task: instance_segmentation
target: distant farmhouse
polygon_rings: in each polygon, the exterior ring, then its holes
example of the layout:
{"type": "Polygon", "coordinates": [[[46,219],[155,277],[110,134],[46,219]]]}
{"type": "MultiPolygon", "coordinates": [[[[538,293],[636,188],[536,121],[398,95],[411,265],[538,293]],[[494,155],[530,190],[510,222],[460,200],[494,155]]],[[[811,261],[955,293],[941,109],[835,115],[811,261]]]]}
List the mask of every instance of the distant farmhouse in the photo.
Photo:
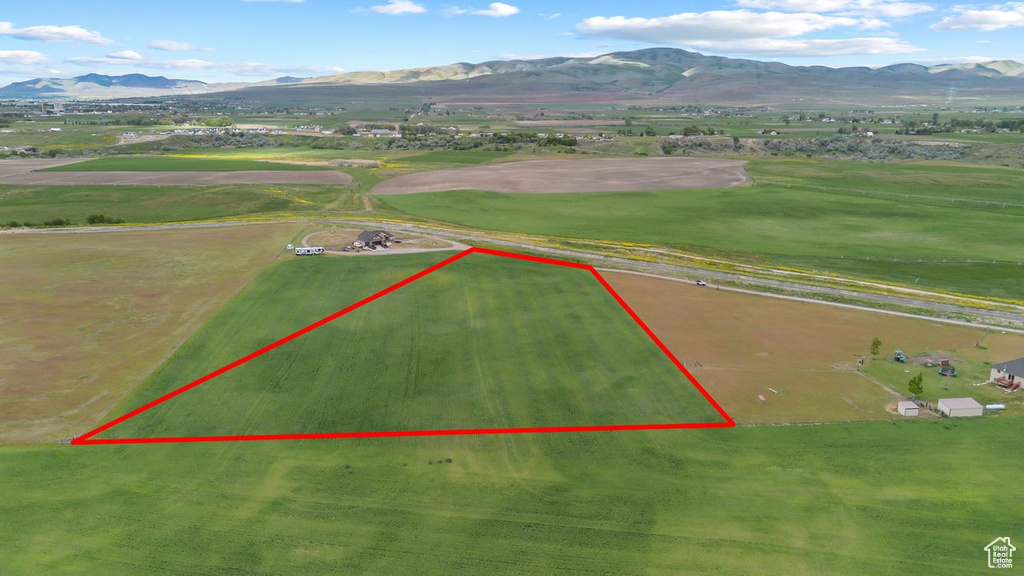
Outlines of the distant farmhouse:
{"type": "Polygon", "coordinates": [[[375,246],[381,246],[390,245],[394,238],[394,234],[388,232],[384,230],[371,230],[359,233],[357,246],[364,246],[368,247],[375,246]]]}
{"type": "Polygon", "coordinates": [[[1008,391],[1014,391],[1020,388],[1021,384],[1024,384],[1024,358],[993,365],[990,372],[990,380],[1008,391]]]}

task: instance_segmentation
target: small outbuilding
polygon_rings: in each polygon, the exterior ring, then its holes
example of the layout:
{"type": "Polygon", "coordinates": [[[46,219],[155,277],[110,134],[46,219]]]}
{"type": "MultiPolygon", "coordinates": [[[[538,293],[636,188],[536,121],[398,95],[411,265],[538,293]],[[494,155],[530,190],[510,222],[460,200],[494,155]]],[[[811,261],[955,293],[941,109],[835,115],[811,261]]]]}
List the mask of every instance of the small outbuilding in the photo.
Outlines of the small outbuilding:
{"type": "Polygon", "coordinates": [[[990,380],[999,386],[1009,391],[1017,390],[1024,382],[1024,358],[993,365],[990,371],[990,380]]]}
{"type": "Polygon", "coordinates": [[[897,409],[899,414],[909,417],[914,416],[918,416],[919,412],[919,408],[914,402],[908,401],[900,401],[897,405],[897,409]]]}
{"type": "Polygon", "coordinates": [[[949,417],[967,417],[982,416],[984,408],[982,405],[972,398],[951,398],[949,399],[940,399],[938,402],[938,407],[941,413],[949,417]]]}

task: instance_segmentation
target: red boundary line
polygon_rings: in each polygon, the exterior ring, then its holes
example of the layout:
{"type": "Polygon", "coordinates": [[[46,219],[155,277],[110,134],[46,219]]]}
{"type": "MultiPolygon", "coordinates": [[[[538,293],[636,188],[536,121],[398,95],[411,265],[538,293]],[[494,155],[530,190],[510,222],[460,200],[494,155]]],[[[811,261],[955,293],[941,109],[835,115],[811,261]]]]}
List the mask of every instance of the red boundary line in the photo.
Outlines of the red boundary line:
{"type": "Polygon", "coordinates": [[[593,266],[578,263],[476,247],[472,247],[455,255],[314,323],[111,421],[72,440],[71,445],[94,445],[238,441],[348,438],[492,434],[580,432],[734,427],[735,422],[601,275],[593,266]],[[390,431],[218,436],[92,439],[92,437],[233,369],[274,349],[446,266],[473,253],[478,253],[586,270],[590,271],[601,284],[726,421],[715,423],[683,423],[593,426],[560,426],[552,427],[390,431]]]}

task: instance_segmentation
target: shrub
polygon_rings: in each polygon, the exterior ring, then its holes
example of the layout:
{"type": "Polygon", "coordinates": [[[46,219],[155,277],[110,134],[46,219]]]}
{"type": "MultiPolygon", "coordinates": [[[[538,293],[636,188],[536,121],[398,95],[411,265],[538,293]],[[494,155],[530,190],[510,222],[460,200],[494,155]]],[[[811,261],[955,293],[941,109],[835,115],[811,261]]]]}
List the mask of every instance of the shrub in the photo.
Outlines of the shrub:
{"type": "Polygon", "coordinates": [[[115,224],[124,223],[123,219],[113,217],[102,214],[92,214],[87,217],[86,222],[93,225],[98,224],[115,224]]]}

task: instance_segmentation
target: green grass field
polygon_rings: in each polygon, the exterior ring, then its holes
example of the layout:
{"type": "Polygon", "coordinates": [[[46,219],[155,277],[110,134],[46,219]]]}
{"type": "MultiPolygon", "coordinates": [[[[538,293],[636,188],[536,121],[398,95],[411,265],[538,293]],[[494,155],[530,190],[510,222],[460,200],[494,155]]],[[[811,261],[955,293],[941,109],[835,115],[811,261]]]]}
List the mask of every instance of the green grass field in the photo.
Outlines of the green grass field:
{"type": "Polygon", "coordinates": [[[129,446],[0,446],[0,536],[4,543],[0,566],[4,573],[200,573],[687,574],[987,574],[984,546],[998,536],[1017,537],[1024,506],[1006,490],[1024,481],[1024,470],[1013,457],[1019,441],[1020,418],[1001,417],[959,422],[935,421],[677,431],[129,446]]]}
{"type": "Polygon", "coordinates": [[[651,243],[730,256],[738,259],[793,266],[989,296],[1019,298],[1024,275],[1019,246],[1024,245],[1024,198],[1020,193],[1024,174],[1013,169],[929,164],[896,164],[876,165],[840,162],[774,160],[750,162],[747,168],[756,185],[733,189],[578,194],[518,195],[467,190],[380,198],[385,205],[412,214],[484,229],[565,237],[651,243]]]}
{"type": "MultiPolygon", "coordinates": [[[[107,431],[102,437],[138,437],[567,426],[723,421],[706,400],[588,271],[475,253],[107,431]]],[[[453,254],[388,255],[383,273],[376,258],[292,259],[278,262],[189,342],[121,407],[125,412],[169,392],[453,254]]]]}
{"type": "MultiPolygon", "coordinates": [[[[0,574],[407,574],[988,574],[984,546],[998,537],[1020,538],[1024,507],[1013,492],[1024,480],[1019,458],[1020,406],[1015,403],[1007,413],[970,420],[913,419],[864,423],[742,427],[725,429],[102,446],[0,444],[0,574]]],[[[104,433],[102,437],[280,433],[719,420],[716,414],[589,275],[581,271],[473,255],[104,433]]],[[[397,211],[481,228],[556,236],[659,244],[762,263],[797,267],[1020,300],[1024,173],[1013,169],[933,164],[872,164],[771,159],[747,166],[758,185],[733,189],[542,196],[465,191],[375,198],[388,218],[397,211]]],[[[279,259],[215,315],[140,386],[109,412],[88,398],[74,404],[74,423],[84,432],[449,256],[448,252],[375,257],[279,259]]],[[[330,213],[369,209],[364,195],[381,177],[375,169],[345,169],[357,178],[351,186],[63,187],[0,186],[0,223],[66,217],[79,224],[93,212],[136,222],[166,222],[274,212],[330,213]]],[[[798,326],[783,335],[742,324],[751,317],[731,309],[702,314],[740,317],[738,328],[720,330],[705,341],[725,340],[701,369],[726,399],[765,413],[746,422],[769,422],[789,393],[818,383],[834,406],[881,403],[828,376],[783,375],[766,362],[784,362],[771,346],[794,350],[827,347],[796,315],[780,320],[798,326]],[[778,408],[755,404],[764,387],[789,377],[801,382],[781,382],[778,408]],[[747,386],[729,394],[729,377],[747,386]]],[[[177,166],[241,164],[277,169],[255,159],[381,158],[383,151],[234,149],[197,152],[194,158],[104,158],[162,171],[154,162],[177,166]]],[[[949,350],[964,361],[955,382],[926,371],[925,399],[965,394],[1000,402],[1003,392],[971,386],[988,370],[986,353],[1016,357],[1018,349],[996,337],[984,342],[993,349],[949,350]]],[[[152,321],[117,299],[164,299],[160,288],[103,296],[112,303],[89,313],[119,324],[152,321]]],[[[388,154],[388,162],[422,169],[490,161],[486,153],[388,154]]],[[[863,374],[901,389],[918,367],[871,359],[863,374]]],[[[42,307],[36,320],[45,330],[102,330],[57,309],[42,307]]],[[[24,300],[58,297],[68,279],[41,270],[24,300]]],[[[842,323],[845,332],[862,330],[910,353],[925,352],[886,330],[842,323]]],[[[73,266],[110,268],[112,258],[96,252],[73,266]]],[[[117,248],[118,257],[140,253],[130,242],[117,248]]],[[[66,368],[59,344],[44,350],[66,368]]],[[[162,253],[158,268],[181,267],[162,253]]],[[[45,400],[24,378],[18,384],[45,400]]],[[[7,353],[26,354],[14,340],[7,353]]],[[[41,431],[57,419],[40,418],[41,431]]]]}
{"type": "Polygon", "coordinates": [[[251,171],[284,170],[293,171],[322,170],[326,167],[297,164],[266,162],[242,159],[169,156],[142,156],[127,155],[123,156],[111,156],[48,168],[42,171],[71,172],[96,171],[251,171]]]}
{"type": "Polygon", "coordinates": [[[16,123],[12,132],[0,132],[0,146],[35,146],[49,149],[72,150],[78,150],[111,145],[116,141],[117,136],[125,132],[129,128],[104,126],[72,127],[65,126],[62,122],[54,122],[39,121],[30,123],[24,122],[16,123]],[[49,128],[61,128],[61,132],[50,132],[49,128]]]}
{"type": "MultiPolygon", "coordinates": [[[[1021,418],[1007,415],[970,421],[933,420],[729,429],[115,446],[0,446],[0,573],[204,573],[683,574],[687,573],[884,574],[982,573],[988,571],[983,547],[998,536],[1015,536],[1024,507],[1005,492],[1024,481],[1024,470],[1014,458],[1021,418]]],[[[367,314],[343,318],[252,363],[252,377],[210,382],[111,430],[109,435],[362,429],[398,421],[441,428],[468,423],[543,423],[569,415],[575,422],[622,416],[674,416],[691,397],[656,380],[663,356],[635,349],[636,329],[595,282],[581,282],[585,273],[474,255],[360,309],[367,314]],[[586,346],[589,362],[575,365],[562,351],[586,346]],[[385,336],[389,347],[382,356],[363,340],[385,336]],[[627,352],[632,374],[613,371],[627,352]],[[596,315],[597,329],[581,330],[596,315]]],[[[272,266],[214,318],[109,418],[444,258],[445,253],[342,259],[285,259],[272,266]]]]}
{"type": "Polygon", "coordinates": [[[314,149],[291,146],[282,146],[263,148],[221,148],[190,150],[186,149],[175,153],[175,157],[187,159],[234,159],[238,160],[291,161],[327,161],[341,158],[370,159],[378,160],[387,155],[384,151],[372,150],[328,149],[314,149]]]}
{"type": "Polygon", "coordinates": [[[84,224],[89,214],[104,214],[133,223],[175,222],[283,211],[307,212],[320,210],[334,203],[341,209],[362,207],[362,202],[337,187],[322,185],[228,185],[206,186],[9,186],[0,186],[0,224],[12,221],[40,223],[55,218],[68,218],[75,224],[84,224]]]}

